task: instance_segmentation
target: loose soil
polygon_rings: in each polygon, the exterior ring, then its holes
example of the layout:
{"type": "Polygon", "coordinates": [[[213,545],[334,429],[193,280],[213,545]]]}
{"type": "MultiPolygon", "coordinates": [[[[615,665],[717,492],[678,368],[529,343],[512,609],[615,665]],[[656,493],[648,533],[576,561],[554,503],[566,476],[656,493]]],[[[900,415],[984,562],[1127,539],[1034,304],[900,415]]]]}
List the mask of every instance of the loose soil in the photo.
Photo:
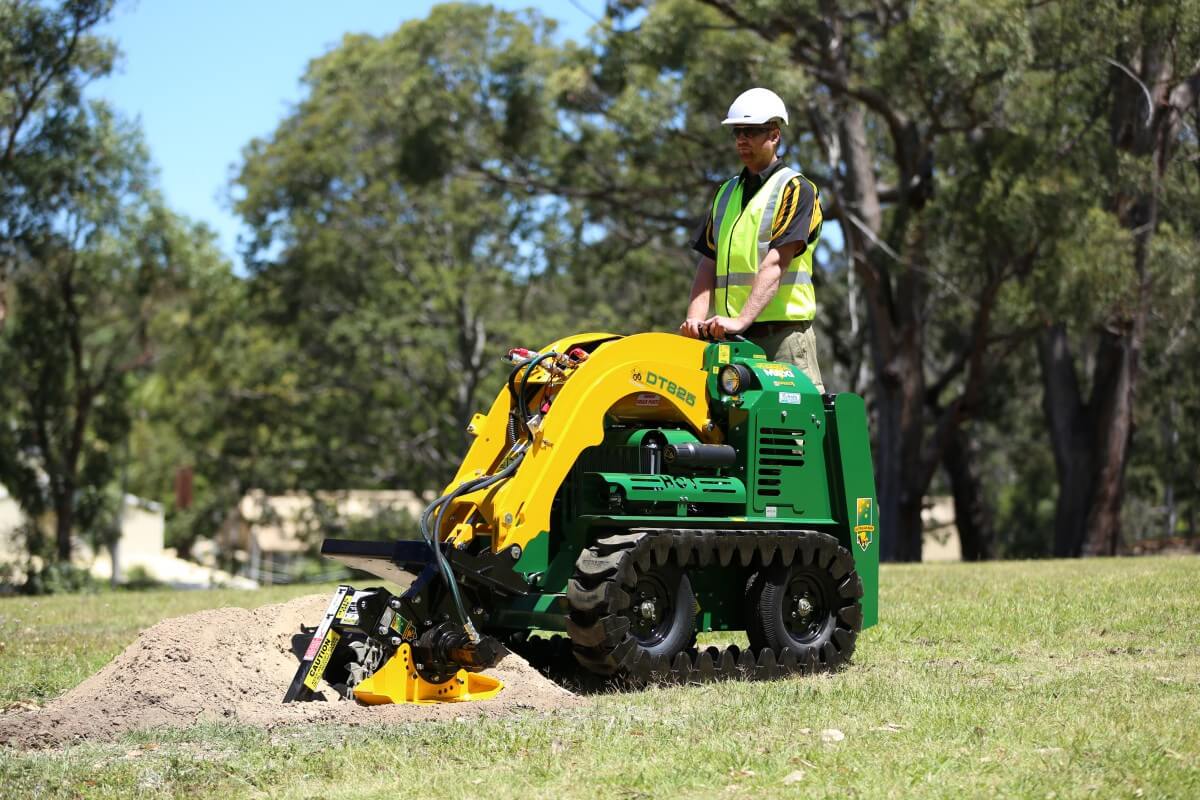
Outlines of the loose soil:
{"type": "Polygon", "coordinates": [[[0,744],[26,748],[54,747],[86,740],[109,740],[129,731],[163,727],[180,728],[203,722],[235,722],[269,728],[296,723],[329,722],[353,724],[446,720],[467,716],[499,716],[519,710],[553,711],[582,701],[539,673],[524,660],[511,652],[488,673],[502,680],[505,688],[491,700],[439,704],[365,706],[342,700],[323,681],[317,689],[323,700],[283,705],[282,700],[299,664],[292,647],[302,625],[314,626],[321,620],[329,597],[312,595],[255,609],[227,608],[205,611],[160,622],[149,629],[104,668],[72,690],[41,708],[0,714],[0,744]]]}

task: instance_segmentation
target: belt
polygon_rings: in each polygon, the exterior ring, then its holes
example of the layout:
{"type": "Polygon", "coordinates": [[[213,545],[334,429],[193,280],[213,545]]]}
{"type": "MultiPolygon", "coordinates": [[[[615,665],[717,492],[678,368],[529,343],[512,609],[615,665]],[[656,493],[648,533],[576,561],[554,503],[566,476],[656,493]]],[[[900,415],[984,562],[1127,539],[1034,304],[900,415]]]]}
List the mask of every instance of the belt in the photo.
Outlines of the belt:
{"type": "Polygon", "coordinates": [[[785,321],[769,321],[752,323],[742,334],[749,339],[761,338],[776,335],[783,332],[806,331],[812,324],[812,320],[789,320],[785,321]]]}

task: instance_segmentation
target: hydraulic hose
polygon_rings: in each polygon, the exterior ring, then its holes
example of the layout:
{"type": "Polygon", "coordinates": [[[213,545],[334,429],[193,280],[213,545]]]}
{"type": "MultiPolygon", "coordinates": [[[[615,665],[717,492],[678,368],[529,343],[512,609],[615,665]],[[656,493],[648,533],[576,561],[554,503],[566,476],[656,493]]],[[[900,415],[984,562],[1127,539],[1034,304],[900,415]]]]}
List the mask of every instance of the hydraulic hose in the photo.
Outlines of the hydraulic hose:
{"type": "Polygon", "coordinates": [[[440,534],[445,513],[453,500],[462,495],[487,488],[508,478],[515,472],[524,458],[525,450],[521,450],[510,464],[493,476],[485,476],[465,482],[448,494],[434,501],[421,516],[421,527],[423,536],[435,554],[435,559],[443,578],[449,589],[462,622],[474,641],[478,636],[462,601],[457,581],[449,564],[442,551],[440,542],[435,543],[435,537],[428,527],[429,516],[437,509],[437,517],[434,530],[440,534]]]}
{"type": "Polygon", "coordinates": [[[509,376],[507,383],[512,402],[509,430],[510,438],[514,439],[518,433],[514,423],[519,420],[519,426],[524,429],[526,439],[510,463],[494,475],[484,476],[466,481],[445,495],[438,498],[428,505],[421,515],[419,525],[422,536],[434,555],[434,561],[445,583],[449,589],[457,611],[467,633],[473,642],[479,641],[479,636],[463,604],[457,580],[437,538],[441,532],[445,514],[451,503],[460,496],[492,486],[510,477],[519,467],[534,436],[530,424],[525,394],[528,381],[535,368],[545,360],[557,357],[557,353],[551,352],[531,357],[516,364],[509,376]],[[516,385],[516,378],[523,368],[525,373],[521,376],[519,391],[516,385]],[[432,532],[429,525],[430,518],[436,513],[436,520],[432,532]]]}
{"type": "Polygon", "coordinates": [[[517,376],[524,367],[537,361],[540,356],[535,356],[518,362],[510,372],[507,382],[511,403],[510,414],[512,419],[518,420],[525,433],[527,439],[532,441],[532,432],[529,426],[526,404],[524,400],[524,380],[519,397],[514,383],[517,376]]]}

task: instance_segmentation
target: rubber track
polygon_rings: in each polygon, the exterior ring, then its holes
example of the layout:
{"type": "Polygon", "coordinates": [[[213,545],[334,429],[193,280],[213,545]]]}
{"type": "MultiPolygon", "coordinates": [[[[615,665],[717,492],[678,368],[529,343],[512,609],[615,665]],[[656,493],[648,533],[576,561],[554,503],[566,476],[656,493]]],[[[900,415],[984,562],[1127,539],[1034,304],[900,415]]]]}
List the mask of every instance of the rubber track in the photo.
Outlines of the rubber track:
{"type": "Polygon", "coordinates": [[[582,553],[567,592],[572,609],[567,629],[571,639],[529,640],[523,649],[537,666],[560,668],[568,647],[578,662],[592,671],[607,673],[609,682],[631,685],[699,683],[732,679],[766,680],[836,669],[851,658],[861,626],[862,581],[854,570],[853,557],[831,536],[813,531],[641,529],[602,539],[582,553]],[[628,632],[627,620],[617,615],[629,605],[629,594],[621,587],[634,584],[635,569],[645,572],[671,562],[684,567],[728,566],[761,568],[775,563],[787,566],[798,560],[827,569],[838,582],[838,593],[846,604],[837,613],[843,625],[831,644],[834,651],[821,660],[814,653],[803,661],[789,647],[778,653],[769,648],[741,649],[735,645],[683,651],[670,661],[640,654],[628,632]]]}

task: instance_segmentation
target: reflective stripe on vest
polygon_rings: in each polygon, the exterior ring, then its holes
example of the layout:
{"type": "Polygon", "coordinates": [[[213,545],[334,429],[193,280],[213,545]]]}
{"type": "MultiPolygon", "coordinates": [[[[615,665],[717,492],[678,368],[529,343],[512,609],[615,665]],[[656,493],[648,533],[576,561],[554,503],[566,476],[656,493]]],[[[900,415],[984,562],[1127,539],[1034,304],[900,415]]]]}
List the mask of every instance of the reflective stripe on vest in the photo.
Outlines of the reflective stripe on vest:
{"type": "MultiPolygon", "coordinates": [[[[777,203],[788,181],[800,174],[784,166],[775,172],[742,209],[742,187],[738,178],[731,179],[722,186],[714,200],[713,221],[717,247],[715,294],[715,307],[718,314],[737,318],[750,294],[750,290],[759,266],[768,253],[777,203]]],[[[812,284],[812,260],[817,240],[813,239],[800,256],[792,259],[787,270],[782,274],[778,290],[757,317],[757,321],[792,321],[811,320],[815,315],[815,295],[812,284]]]]}
{"type": "MultiPolygon", "coordinates": [[[[752,286],[755,277],[755,273],[736,273],[731,275],[718,275],[716,279],[716,287],[723,288],[730,286],[752,286]]],[[[812,284],[812,277],[810,273],[790,269],[781,275],[780,285],[807,284],[812,284]]]]}

